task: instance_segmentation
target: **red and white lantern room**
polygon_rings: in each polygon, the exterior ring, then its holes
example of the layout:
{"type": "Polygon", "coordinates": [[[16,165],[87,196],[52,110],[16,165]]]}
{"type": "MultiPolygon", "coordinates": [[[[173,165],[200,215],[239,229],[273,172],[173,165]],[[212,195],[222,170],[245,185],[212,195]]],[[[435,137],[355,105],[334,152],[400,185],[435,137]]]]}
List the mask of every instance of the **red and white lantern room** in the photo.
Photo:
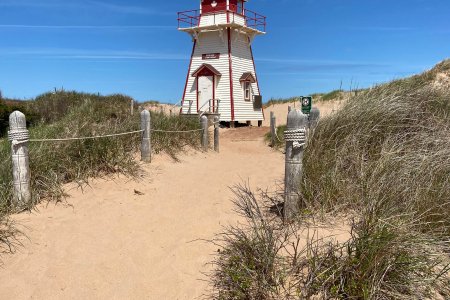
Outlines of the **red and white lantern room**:
{"type": "Polygon", "coordinates": [[[221,115],[219,120],[231,123],[257,121],[259,126],[264,118],[262,107],[262,99],[256,73],[251,44],[256,36],[265,34],[266,22],[266,17],[246,9],[247,0],[201,0],[200,9],[187,11],[178,13],[178,29],[191,35],[194,43],[182,100],[181,114],[196,114],[204,112],[217,114],[221,115]]]}

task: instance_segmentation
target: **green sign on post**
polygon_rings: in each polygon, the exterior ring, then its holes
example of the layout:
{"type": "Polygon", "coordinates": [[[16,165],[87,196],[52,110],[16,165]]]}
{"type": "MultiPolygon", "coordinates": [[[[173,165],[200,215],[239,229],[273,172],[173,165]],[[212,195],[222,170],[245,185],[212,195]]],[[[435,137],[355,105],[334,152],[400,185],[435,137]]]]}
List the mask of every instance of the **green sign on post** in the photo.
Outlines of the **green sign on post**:
{"type": "Polygon", "coordinates": [[[310,113],[312,106],[312,97],[308,97],[310,96],[306,97],[301,97],[301,107],[302,113],[310,115],[308,114],[310,113]]]}

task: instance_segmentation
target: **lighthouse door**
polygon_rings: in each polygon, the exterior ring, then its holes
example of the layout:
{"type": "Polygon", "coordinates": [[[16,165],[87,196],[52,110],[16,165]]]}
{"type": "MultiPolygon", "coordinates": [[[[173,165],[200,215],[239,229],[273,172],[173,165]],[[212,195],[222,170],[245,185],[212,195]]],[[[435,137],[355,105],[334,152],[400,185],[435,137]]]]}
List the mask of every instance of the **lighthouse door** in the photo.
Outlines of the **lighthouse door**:
{"type": "Polygon", "coordinates": [[[206,104],[210,101],[209,100],[213,99],[213,76],[199,76],[198,79],[198,110],[202,111],[206,111],[210,109],[209,104],[206,104]]]}

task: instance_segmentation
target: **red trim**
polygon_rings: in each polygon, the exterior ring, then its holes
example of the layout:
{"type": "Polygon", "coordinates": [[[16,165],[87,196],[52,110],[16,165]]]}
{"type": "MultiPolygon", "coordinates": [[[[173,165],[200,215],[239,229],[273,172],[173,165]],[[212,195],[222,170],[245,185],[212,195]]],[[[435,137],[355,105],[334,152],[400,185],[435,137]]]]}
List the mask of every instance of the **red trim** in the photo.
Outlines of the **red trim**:
{"type": "Polygon", "coordinates": [[[213,76],[213,96],[212,101],[213,103],[212,102],[213,110],[213,114],[215,111],[215,76],[213,76]]]}
{"type": "Polygon", "coordinates": [[[188,80],[189,80],[192,63],[193,58],[196,45],[196,40],[194,40],[193,47],[191,55],[190,62],[186,79],[185,86],[183,94],[183,96],[180,111],[181,114],[182,112],[184,103],[186,94],[186,92],[188,84],[188,80]]]}
{"type": "Polygon", "coordinates": [[[234,105],[233,86],[232,67],[232,58],[231,54],[232,50],[231,49],[231,29],[229,28],[227,28],[228,36],[228,48],[229,62],[229,66],[230,86],[230,95],[231,115],[231,121],[234,121],[234,105]]]}
{"type": "Polygon", "coordinates": [[[193,78],[194,77],[203,76],[211,76],[215,75],[217,76],[221,76],[222,74],[212,66],[209,64],[202,64],[197,70],[192,73],[193,78]]]}
{"type": "MultiPolygon", "coordinates": [[[[254,70],[256,82],[258,89],[259,95],[261,95],[261,90],[260,88],[258,79],[256,71],[256,67],[254,59],[252,47],[250,43],[250,38],[248,38],[250,50],[254,70]]],[[[262,106],[262,111],[264,120],[265,120],[264,109],[262,106]]]]}
{"type": "Polygon", "coordinates": [[[197,106],[196,110],[198,113],[199,109],[199,77],[196,77],[196,106],[197,106]]]}
{"type": "Polygon", "coordinates": [[[226,8],[219,11],[202,12],[201,10],[195,10],[180,12],[178,14],[178,29],[195,27],[195,24],[199,25],[201,22],[201,17],[205,15],[213,15],[222,14],[226,12],[227,18],[227,23],[230,23],[230,13],[233,14],[233,21],[235,15],[242,16],[245,20],[245,24],[249,27],[261,31],[265,32],[267,23],[266,17],[262,15],[252,11],[246,9],[242,12],[237,12],[233,9],[227,9],[226,8]]]}

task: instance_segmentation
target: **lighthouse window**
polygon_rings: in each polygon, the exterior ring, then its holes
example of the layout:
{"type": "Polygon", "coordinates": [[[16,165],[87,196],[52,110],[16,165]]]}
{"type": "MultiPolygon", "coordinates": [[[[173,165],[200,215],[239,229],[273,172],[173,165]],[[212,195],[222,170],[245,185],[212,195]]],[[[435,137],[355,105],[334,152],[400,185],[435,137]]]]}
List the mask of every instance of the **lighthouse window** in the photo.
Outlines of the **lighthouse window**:
{"type": "Polygon", "coordinates": [[[248,102],[251,98],[251,83],[249,81],[245,81],[244,84],[244,94],[245,100],[248,100],[248,102]]]}

